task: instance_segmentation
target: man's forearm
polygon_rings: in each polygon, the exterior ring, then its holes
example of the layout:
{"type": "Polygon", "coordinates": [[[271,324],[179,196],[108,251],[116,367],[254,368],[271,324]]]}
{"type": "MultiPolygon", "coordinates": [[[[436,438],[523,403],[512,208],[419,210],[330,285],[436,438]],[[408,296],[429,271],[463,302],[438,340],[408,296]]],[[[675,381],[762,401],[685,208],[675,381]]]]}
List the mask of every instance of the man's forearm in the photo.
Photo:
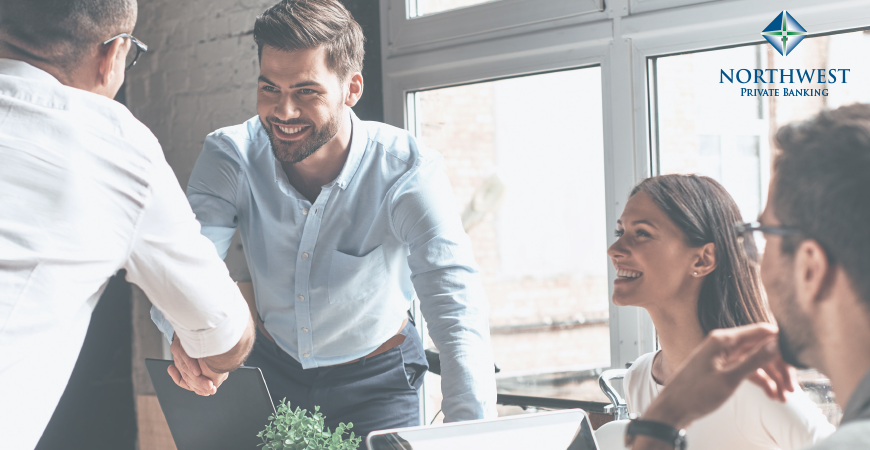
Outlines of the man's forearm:
{"type": "Polygon", "coordinates": [[[256,306],[255,295],[253,286],[253,282],[243,282],[239,281],[241,282],[237,282],[237,286],[245,300],[248,305],[251,315],[254,319],[255,323],[258,316],[258,311],[256,306]]]}
{"type": "MultiPolygon", "coordinates": [[[[690,421],[687,414],[679,406],[675,406],[669,403],[668,395],[674,391],[669,391],[658,396],[647,409],[642,418],[642,419],[665,424],[677,429],[683,429],[689,425],[690,421]]],[[[630,448],[633,450],[674,450],[674,444],[665,442],[661,440],[647,436],[637,434],[630,448]]]]}
{"type": "MultiPolygon", "coordinates": [[[[460,321],[460,326],[444,327],[452,331],[446,332],[439,319],[429,320],[429,324],[434,325],[428,330],[440,352],[443,400],[442,405],[446,421],[451,422],[456,421],[481,419],[495,417],[496,390],[492,352],[488,334],[488,328],[484,322],[476,324],[472,317],[468,317],[460,321]]],[[[430,313],[429,317],[438,317],[430,313]]]]}
{"type": "Polygon", "coordinates": [[[246,328],[241,338],[237,344],[227,352],[217,355],[199,359],[206,364],[210,370],[216,373],[225,373],[233,371],[244,363],[252,349],[255,337],[254,326],[253,321],[249,318],[246,328]]]}
{"type": "Polygon", "coordinates": [[[442,406],[447,422],[495,417],[496,390],[492,349],[489,337],[488,308],[486,296],[476,274],[460,267],[446,267],[438,271],[431,271],[416,277],[414,284],[420,299],[421,310],[427,321],[429,335],[440,351],[443,401],[442,406]],[[452,290],[446,290],[443,286],[451,286],[452,290]]]}

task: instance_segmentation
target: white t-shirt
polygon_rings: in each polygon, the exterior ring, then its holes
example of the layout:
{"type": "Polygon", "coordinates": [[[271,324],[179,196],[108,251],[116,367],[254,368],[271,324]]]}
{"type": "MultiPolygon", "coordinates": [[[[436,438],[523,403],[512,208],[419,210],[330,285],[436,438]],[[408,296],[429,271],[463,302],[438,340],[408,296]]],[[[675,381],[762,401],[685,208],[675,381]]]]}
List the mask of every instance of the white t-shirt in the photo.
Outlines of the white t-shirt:
{"type": "Polygon", "coordinates": [[[111,276],[122,268],[127,270],[126,278],[140,287],[173,325],[184,348],[193,358],[225,353],[238,342],[247,324],[248,308],[212,244],[204,235],[154,135],[122,105],[102,96],[65,86],[46,72],[19,61],[0,59],[0,447],[7,449],[34,449],[66,386],[84,340],[92,311],[111,276]]]}
{"type": "MultiPolygon", "coordinates": [[[[783,403],[769,398],[762,389],[748,381],[744,381],[730,398],[719,409],[697,421],[687,428],[687,438],[688,450],[753,450],[770,449],[799,450],[823,439],[834,432],[834,427],[826,419],[819,408],[801,391],[787,394],[787,401],[783,403]]],[[[628,370],[623,381],[629,412],[641,415],[664,387],[652,378],[652,365],[656,351],[640,356],[628,370]]]]}

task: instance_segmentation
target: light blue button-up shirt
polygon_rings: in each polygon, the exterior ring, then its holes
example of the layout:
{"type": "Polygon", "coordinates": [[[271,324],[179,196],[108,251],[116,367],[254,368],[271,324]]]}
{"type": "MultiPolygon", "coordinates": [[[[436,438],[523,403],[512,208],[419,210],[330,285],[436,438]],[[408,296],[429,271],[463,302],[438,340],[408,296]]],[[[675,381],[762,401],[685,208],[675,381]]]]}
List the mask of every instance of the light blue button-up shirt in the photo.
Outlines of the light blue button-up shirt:
{"type": "MultiPolygon", "coordinates": [[[[278,345],[307,369],[338,364],[366,356],[398,332],[415,295],[419,300],[428,330],[441,355],[443,410],[448,421],[494,417],[496,395],[488,321],[488,306],[469,239],[462,226],[440,153],[424,148],[407,131],[376,122],[362,122],[351,111],[352,137],[347,161],[337,179],[323,187],[313,204],[291,186],[279,161],[273,155],[268,137],[257,116],[242,124],[217,130],[207,137],[188,184],[187,196],[205,235],[213,241],[221,257],[225,258],[234,232],[238,226],[254,288],[258,312],[278,345]]],[[[173,329],[157,310],[151,310],[155,322],[170,339],[173,329]]]]}

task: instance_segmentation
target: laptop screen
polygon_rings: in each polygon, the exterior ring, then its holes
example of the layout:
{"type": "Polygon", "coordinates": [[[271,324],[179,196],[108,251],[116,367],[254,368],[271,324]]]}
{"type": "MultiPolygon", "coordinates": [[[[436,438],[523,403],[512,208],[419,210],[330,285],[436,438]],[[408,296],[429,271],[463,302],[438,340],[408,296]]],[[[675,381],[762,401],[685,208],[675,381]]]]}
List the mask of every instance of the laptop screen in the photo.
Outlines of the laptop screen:
{"type": "Polygon", "coordinates": [[[597,450],[597,445],[586,414],[581,410],[567,410],[553,412],[512,416],[489,420],[463,422],[427,427],[420,427],[374,432],[367,439],[368,450],[439,450],[484,449],[534,449],[597,450]]]}
{"type": "Polygon", "coordinates": [[[221,449],[244,450],[259,450],[262,440],[256,435],[269,424],[268,417],[275,412],[269,393],[261,372],[258,368],[242,367],[231,373],[214,395],[205,397],[178,387],[167,373],[167,368],[173,361],[146,359],[146,364],[161,407],[178,450],[208,450],[221,449]]]}

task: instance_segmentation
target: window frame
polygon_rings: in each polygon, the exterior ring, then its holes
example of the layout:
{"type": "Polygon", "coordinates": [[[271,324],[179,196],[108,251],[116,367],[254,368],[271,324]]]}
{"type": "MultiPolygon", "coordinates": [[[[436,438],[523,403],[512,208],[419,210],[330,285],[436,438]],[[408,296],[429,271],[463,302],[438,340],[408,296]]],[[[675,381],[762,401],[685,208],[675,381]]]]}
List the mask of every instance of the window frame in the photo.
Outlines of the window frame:
{"type": "Polygon", "coordinates": [[[386,53],[393,56],[417,52],[424,48],[440,47],[457,43],[514,34],[521,30],[549,25],[552,21],[571,23],[595,20],[602,15],[605,0],[491,0],[485,3],[410,18],[411,9],[408,3],[416,0],[381,0],[382,13],[386,9],[382,17],[382,39],[386,53]]]}
{"type": "MultiPolygon", "coordinates": [[[[787,5],[783,3],[767,4],[753,0],[608,0],[604,9],[568,17],[555,17],[531,23],[519,21],[517,12],[530,12],[541,8],[541,2],[582,2],[578,0],[503,0],[407,20],[405,0],[381,0],[383,92],[386,123],[406,129],[410,124],[406,108],[407,93],[416,91],[566,69],[599,65],[601,69],[607,230],[613,228],[632,187],[638,182],[656,172],[653,95],[648,81],[649,61],[652,57],[762,43],[761,29],[787,5]],[[482,11],[492,16],[474,33],[467,32],[482,11]],[[438,24],[437,34],[427,29],[432,24],[438,24]]],[[[870,2],[854,0],[832,0],[822,3],[812,0],[791,0],[787,9],[810,31],[809,37],[870,27],[870,2]]],[[[615,306],[610,304],[611,366],[617,368],[656,348],[655,332],[648,314],[640,308],[615,306]]],[[[610,295],[615,274],[611,265],[608,271],[610,295]]],[[[608,233],[608,246],[616,240],[608,233]]]]}

